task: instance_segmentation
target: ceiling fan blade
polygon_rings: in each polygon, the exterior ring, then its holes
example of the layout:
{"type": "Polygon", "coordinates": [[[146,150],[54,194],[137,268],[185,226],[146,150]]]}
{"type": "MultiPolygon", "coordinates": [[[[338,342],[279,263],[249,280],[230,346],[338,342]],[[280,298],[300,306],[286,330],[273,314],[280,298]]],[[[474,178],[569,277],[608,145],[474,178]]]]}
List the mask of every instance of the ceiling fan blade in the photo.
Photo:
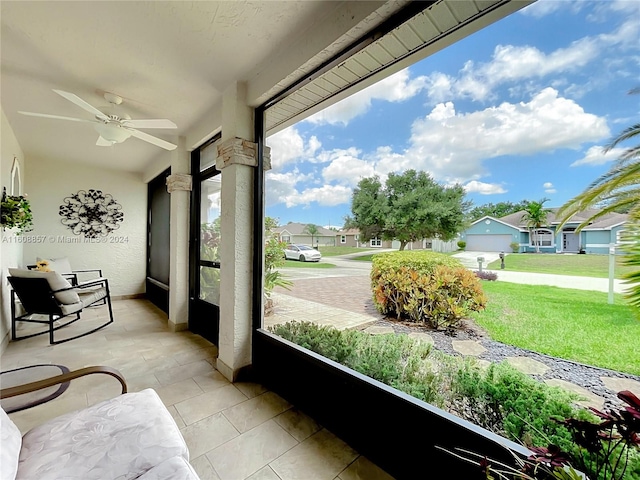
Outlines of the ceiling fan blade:
{"type": "Polygon", "coordinates": [[[108,118],[108,116],[103,113],[99,110],[80,98],[75,94],[59,90],[53,89],[53,91],[68,100],[87,111],[102,119],[108,118]]]}
{"type": "Polygon", "coordinates": [[[166,119],[137,119],[133,120],[123,120],[123,125],[133,128],[152,129],[156,128],[167,129],[173,129],[178,128],[176,124],[170,120],[166,119]]]}
{"type": "Polygon", "coordinates": [[[56,119],[72,121],[78,122],[89,123],[97,123],[96,121],[76,118],[56,115],[45,114],[29,112],[22,111],[18,111],[18,113],[29,116],[49,118],[56,119]]]}
{"type": "Polygon", "coordinates": [[[113,142],[111,142],[105,139],[101,136],[99,136],[97,141],[96,144],[98,146],[106,146],[108,147],[113,146],[113,142]]]}
{"type": "Polygon", "coordinates": [[[175,149],[178,146],[173,144],[156,137],[140,131],[130,128],[126,129],[131,132],[132,136],[160,147],[170,151],[175,149]]]}

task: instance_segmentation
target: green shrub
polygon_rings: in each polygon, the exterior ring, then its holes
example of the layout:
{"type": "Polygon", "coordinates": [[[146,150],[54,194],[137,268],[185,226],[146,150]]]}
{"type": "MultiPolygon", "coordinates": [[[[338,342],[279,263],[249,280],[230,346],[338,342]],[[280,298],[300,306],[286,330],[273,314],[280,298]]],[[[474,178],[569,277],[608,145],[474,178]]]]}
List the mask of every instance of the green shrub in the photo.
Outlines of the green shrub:
{"type": "Polygon", "coordinates": [[[468,316],[469,312],[483,309],[487,300],[482,290],[480,282],[472,272],[461,266],[458,260],[446,255],[430,252],[394,252],[387,254],[378,254],[373,258],[371,275],[374,305],[384,315],[394,315],[399,319],[403,318],[413,322],[426,323],[436,329],[455,328],[464,317],[468,316]]]}
{"type": "Polygon", "coordinates": [[[466,241],[461,240],[457,242],[457,245],[460,250],[464,250],[466,247],[466,241]]]}
{"type": "Polygon", "coordinates": [[[520,245],[518,242],[511,242],[510,244],[510,248],[511,248],[513,253],[519,253],[520,245]]]}
{"type": "MultiPolygon", "coordinates": [[[[537,381],[506,364],[493,365],[484,371],[472,360],[454,357],[432,349],[430,345],[404,335],[372,335],[354,330],[340,331],[332,327],[320,326],[310,323],[292,322],[270,328],[271,332],[424,401],[435,405],[498,434],[528,446],[545,447],[552,443],[571,455],[573,466],[588,474],[592,480],[611,480],[602,476],[595,475],[591,467],[593,459],[583,458],[567,427],[555,419],[575,418],[592,421],[596,418],[584,409],[573,406],[577,396],[537,381]]],[[[640,456],[631,449],[625,478],[640,480],[640,456]]]]}

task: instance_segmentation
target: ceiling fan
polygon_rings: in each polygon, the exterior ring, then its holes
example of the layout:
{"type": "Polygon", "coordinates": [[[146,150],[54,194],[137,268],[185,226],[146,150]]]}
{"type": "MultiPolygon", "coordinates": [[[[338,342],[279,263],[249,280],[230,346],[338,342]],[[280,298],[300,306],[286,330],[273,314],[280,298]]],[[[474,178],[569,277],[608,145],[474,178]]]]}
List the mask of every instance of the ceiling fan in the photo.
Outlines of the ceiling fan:
{"type": "MultiPolygon", "coordinates": [[[[95,120],[89,120],[78,118],[21,111],[17,112],[25,115],[94,124],[94,128],[99,134],[96,146],[111,146],[117,143],[121,143],[132,136],[167,150],[173,150],[178,146],[136,129],[148,129],[173,129],[177,128],[176,124],[167,119],[149,119],[133,120],[127,115],[106,114],[91,105],[72,93],[54,89],[53,91],[95,116],[95,120]]],[[[104,98],[113,106],[122,104],[122,98],[114,94],[104,92],[104,98]]]]}

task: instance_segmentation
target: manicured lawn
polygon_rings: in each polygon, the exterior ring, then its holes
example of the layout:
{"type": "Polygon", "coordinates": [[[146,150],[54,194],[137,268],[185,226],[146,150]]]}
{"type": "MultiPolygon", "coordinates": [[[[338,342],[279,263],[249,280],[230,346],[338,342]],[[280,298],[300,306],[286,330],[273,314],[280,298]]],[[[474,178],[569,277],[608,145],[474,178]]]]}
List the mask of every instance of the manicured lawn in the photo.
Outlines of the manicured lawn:
{"type": "Polygon", "coordinates": [[[374,254],[365,254],[360,256],[350,258],[353,260],[371,262],[374,254]]]}
{"type": "Polygon", "coordinates": [[[369,248],[363,248],[344,246],[320,246],[318,249],[321,253],[323,257],[337,256],[350,254],[357,253],[365,253],[373,250],[369,248]]]}
{"type": "Polygon", "coordinates": [[[638,340],[640,336],[640,321],[634,317],[630,308],[625,305],[621,296],[616,296],[614,305],[607,304],[607,293],[575,290],[553,287],[482,281],[482,285],[489,299],[486,310],[472,315],[478,324],[486,329],[494,340],[542,353],[587,364],[640,375],[640,355],[638,351],[638,340]]]}
{"type": "Polygon", "coordinates": [[[334,268],[335,264],[327,263],[322,260],[319,262],[303,262],[291,260],[285,260],[284,268],[321,268],[319,269],[334,268]]]}
{"type": "MultiPolygon", "coordinates": [[[[505,259],[505,269],[513,271],[556,274],[608,278],[609,274],[609,256],[590,254],[581,255],[573,254],[541,254],[529,253],[527,254],[508,254],[505,259]]],[[[622,265],[622,255],[617,255],[616,260],[616,266],[614,272],[616,278],[620,278],[623,273],[634,270],[633,268],[622,265]]],[[[489,269],[500,270],[500,259],[487,265],[489,269]]]]}

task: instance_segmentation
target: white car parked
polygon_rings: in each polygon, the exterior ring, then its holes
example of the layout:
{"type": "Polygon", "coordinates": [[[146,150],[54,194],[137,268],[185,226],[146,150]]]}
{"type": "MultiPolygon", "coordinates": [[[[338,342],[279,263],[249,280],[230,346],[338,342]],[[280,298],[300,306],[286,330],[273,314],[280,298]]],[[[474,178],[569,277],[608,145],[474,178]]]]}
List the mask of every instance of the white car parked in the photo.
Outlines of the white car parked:
{"type": "Polygon", "coordinates": [[[315,249],[305,245],[298,245],[290,244],[285,247],[284,253],[285,259],[289,259],[298,260],[302,262],[317,262],[321,260],[321,253],[315,249]]]}

